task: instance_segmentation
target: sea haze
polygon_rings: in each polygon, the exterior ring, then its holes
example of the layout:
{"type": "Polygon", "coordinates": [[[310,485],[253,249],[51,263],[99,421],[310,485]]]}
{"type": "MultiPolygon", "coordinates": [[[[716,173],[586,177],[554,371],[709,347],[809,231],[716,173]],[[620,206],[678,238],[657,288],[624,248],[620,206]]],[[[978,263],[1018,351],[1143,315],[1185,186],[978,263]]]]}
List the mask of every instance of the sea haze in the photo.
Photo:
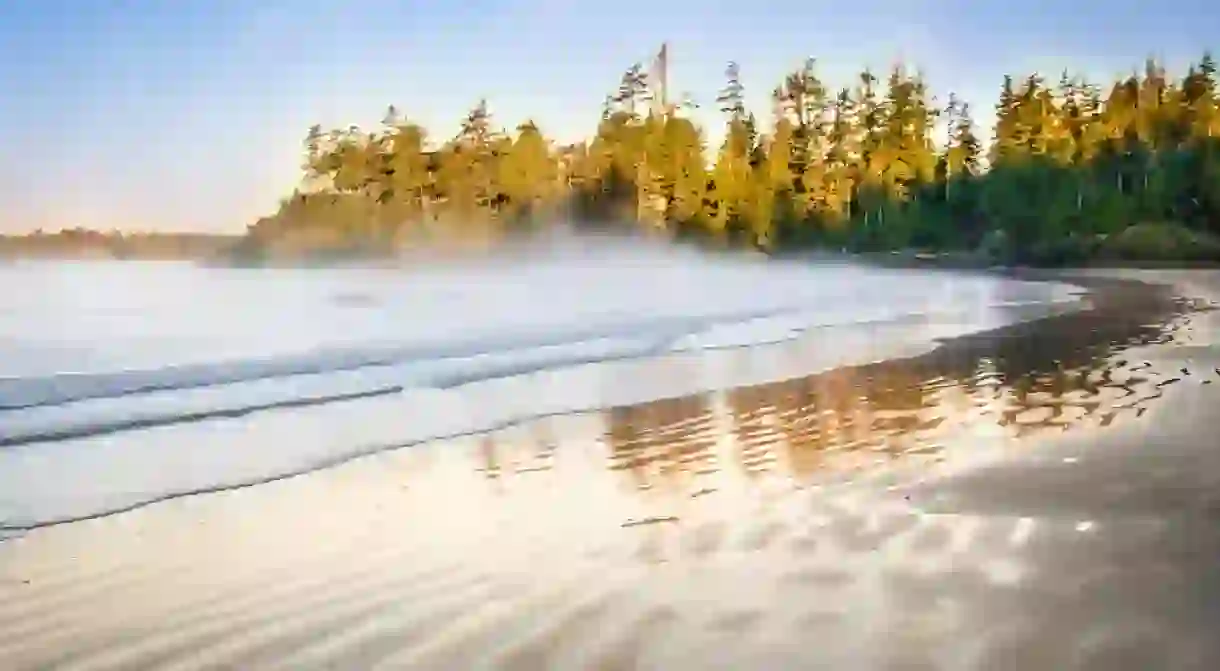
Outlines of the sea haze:
{"type": "Polygon", "coordinates": [[[520,420],[800,376],[835,366],[927,351],[939,340],[1073,307],[1080,289],[1064,284],[1020,282],[979,274],[870,268],[843,262],[780,262],[704,255],[691,251],[605,243],[409,268],[235,269],[176,263],[71,263],[17,262],[0,268],[0,398],[0,529],[10,531],[105,514],[169,497],[259,482],[438,437],[480,431],[520,420]]]}

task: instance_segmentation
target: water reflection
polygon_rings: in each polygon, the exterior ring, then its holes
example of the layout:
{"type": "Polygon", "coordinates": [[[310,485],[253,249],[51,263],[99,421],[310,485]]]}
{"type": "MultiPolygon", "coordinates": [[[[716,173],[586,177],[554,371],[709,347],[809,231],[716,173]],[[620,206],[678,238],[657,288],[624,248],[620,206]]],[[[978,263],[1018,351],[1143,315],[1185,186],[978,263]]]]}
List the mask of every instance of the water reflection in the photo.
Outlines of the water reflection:
{"type": "Polygon", "coordinates": [[[677,399],[668,399],[648,404],[609,409],[605,414],[607,429],[605,439],[610,448],[610,470],[624,472],[638,489],[647,490],[657,486],[678,488],[689,485],[688,479],[716,470],[713,451],[712,412],[705,395],[677,399]]]}
{"type": "MultiPolygon", "coordinates": [[[[1121,299],[1102,297],[1096,309],[956,340],[930,354],[912,358],[838,369],[797,379],[608,409],[601,413],[608,471],[641,500],[658,501],[678,497],[697,498],[724,489],[726,478],[748,483],[777,478],[799,487],[894,462],[926,463],[944,460],[955,450],[969,451],[1045,432],[1063,431],[1080,425],[1107,426],[1124,417],[1138,416],[1179,377],[1163,375],[1121,353],[1133,346],[1172,341],[1196,306],[1152,294],[1121,299]],[[1125,299],[1125,305],[1104,304],[1125,299]]],[[[485,475],[498,478],[505,459],[515,460],[514,473],[553,469],[557,439],[550,419],[487,435],[482,444],[485,475]],[[535,444],[528,459],[519,458],[522,442],[535,444]]]]}

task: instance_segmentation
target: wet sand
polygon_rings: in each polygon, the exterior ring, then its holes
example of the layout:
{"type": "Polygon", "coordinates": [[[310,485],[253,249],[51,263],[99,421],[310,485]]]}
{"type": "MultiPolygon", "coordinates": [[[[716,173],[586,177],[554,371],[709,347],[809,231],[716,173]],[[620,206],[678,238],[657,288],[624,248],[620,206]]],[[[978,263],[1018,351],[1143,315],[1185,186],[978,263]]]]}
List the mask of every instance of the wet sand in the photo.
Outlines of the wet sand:
{"type": "Polygon", "coordinates": [[[241,490],[173,500],[117,515],[36,530],[0,544],[0,669],[265,668],[584,669],[826,668],[883,669],[1220,668],[1220,564],[1220,460],[1212,415],[1220,406],[1220,312],[1201,312],[1180,296],[1220,298],[1220,275],[1201,272],[1146,275],[1173,288],[1090,276],[1095,308],[952,341],[929,355],[837,370],[795,380],[530,422],[491,433],[384,453],[320,472],[241,490]]]}

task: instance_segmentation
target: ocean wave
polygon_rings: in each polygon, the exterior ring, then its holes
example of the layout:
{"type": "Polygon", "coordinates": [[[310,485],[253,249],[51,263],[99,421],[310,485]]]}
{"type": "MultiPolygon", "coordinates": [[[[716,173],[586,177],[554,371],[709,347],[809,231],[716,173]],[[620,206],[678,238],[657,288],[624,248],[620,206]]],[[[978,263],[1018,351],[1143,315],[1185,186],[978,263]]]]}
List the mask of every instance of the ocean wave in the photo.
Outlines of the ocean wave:
{"type": "MultiPolygon", "coordinates": [[[[451,304],[462,313],[392,346],[353,327],[345,347],[317,347],[296,353],[137,369],[0,377],[0,530],[12,531],[104,515],[173,497],[250,485],[303,473],[351,459],[435,439],[476,433],[544,416],[586,412],[617,405],[800,376],[842,365],[917,354],[935,347],[938,340],[992,328],[1066,308],[1079,299],[1077,288],[1066,285],[1020,283],[980,276],[898,274],[836,267],[822,271],[776,266],[728,278],[769,282],[792,294],[755,300],[755,288],[721,280],[706,290],[699,287],[699,268],[668,272],[686,284],[660,300],[646,295],[647,285],[602,287],[603,281],[650,272],[633,266],[581,281],[599,290],[602,304],[539,305],[532,297],[561,276],[545,269],[501,297],[514,296],[515,305],[451,304]],[[528,309],[543,317],[527,331],[519,327],[531,319],[504,320],[528,309]],[[672,308],[685,292],[704,301],[683,311],[672,308]],[[838,286],[850,275],[851,291],[838,286]]],[[[410,320],[411,314],[384,315],[384,319],[410,320]]]]}
{"type": "MultiPolygon", "coordinates": [[[[292,409],[398,393],[410,388],[448,389],[492,379],[584,364],[661,355],[769,345],[792,340],[818,328],[849,328],[946,320],[980,329],[1003,325],[974,308],[959,308],[930,313],[877,310],[848,322],[828,322],[815,310],[630,325],[595,339],[558,342],[553,339],[529,346],[517,341],[497,351],[494,343],[473,343],[432,350],[433,359],[420,350],[396,352],[353,351],[277,361],[225,363],[207,366],[0,381],[0,399],[8,398],[8,406],[0,405],[0,449],[30,443],[88,437],[130,430],[240,416],[263,411],[292,409]],[[632,338],[613,336],[626,331],[651,334],[632,338]],[[463,349],[475,353],[461,357],[463,349]]],[[[1062,301],[1011,301],[998,306],[1011,310],[1034,307],[1037,314],[1062,301]]]]}

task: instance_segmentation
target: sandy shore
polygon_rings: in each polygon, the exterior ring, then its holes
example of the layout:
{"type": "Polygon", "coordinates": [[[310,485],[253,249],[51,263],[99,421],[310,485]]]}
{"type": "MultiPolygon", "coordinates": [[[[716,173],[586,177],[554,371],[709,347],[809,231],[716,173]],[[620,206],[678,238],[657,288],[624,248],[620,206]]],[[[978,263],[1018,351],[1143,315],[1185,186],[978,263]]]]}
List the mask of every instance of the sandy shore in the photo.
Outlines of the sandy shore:
{"type": "Polygon", "coordinates": [[[1220,459],[1211,416],[1220,405],[1220,312],[1195,312],[1169,295],[1220,298],[1220,273],[1159,271],[1137,275],[1175,288],[1128,286],[1094,272],[1096,309],[952,341],[932,354],[730,391],[538,421],[488,434],[385,453],[313,474],[242,490],[169,501],[119,515],[40,529],[0,544],[0,669],[271,668],[579,669],[832,668],[1061,669],[1220,668],[1213,616],[1220,614],[1220,459]]]}

